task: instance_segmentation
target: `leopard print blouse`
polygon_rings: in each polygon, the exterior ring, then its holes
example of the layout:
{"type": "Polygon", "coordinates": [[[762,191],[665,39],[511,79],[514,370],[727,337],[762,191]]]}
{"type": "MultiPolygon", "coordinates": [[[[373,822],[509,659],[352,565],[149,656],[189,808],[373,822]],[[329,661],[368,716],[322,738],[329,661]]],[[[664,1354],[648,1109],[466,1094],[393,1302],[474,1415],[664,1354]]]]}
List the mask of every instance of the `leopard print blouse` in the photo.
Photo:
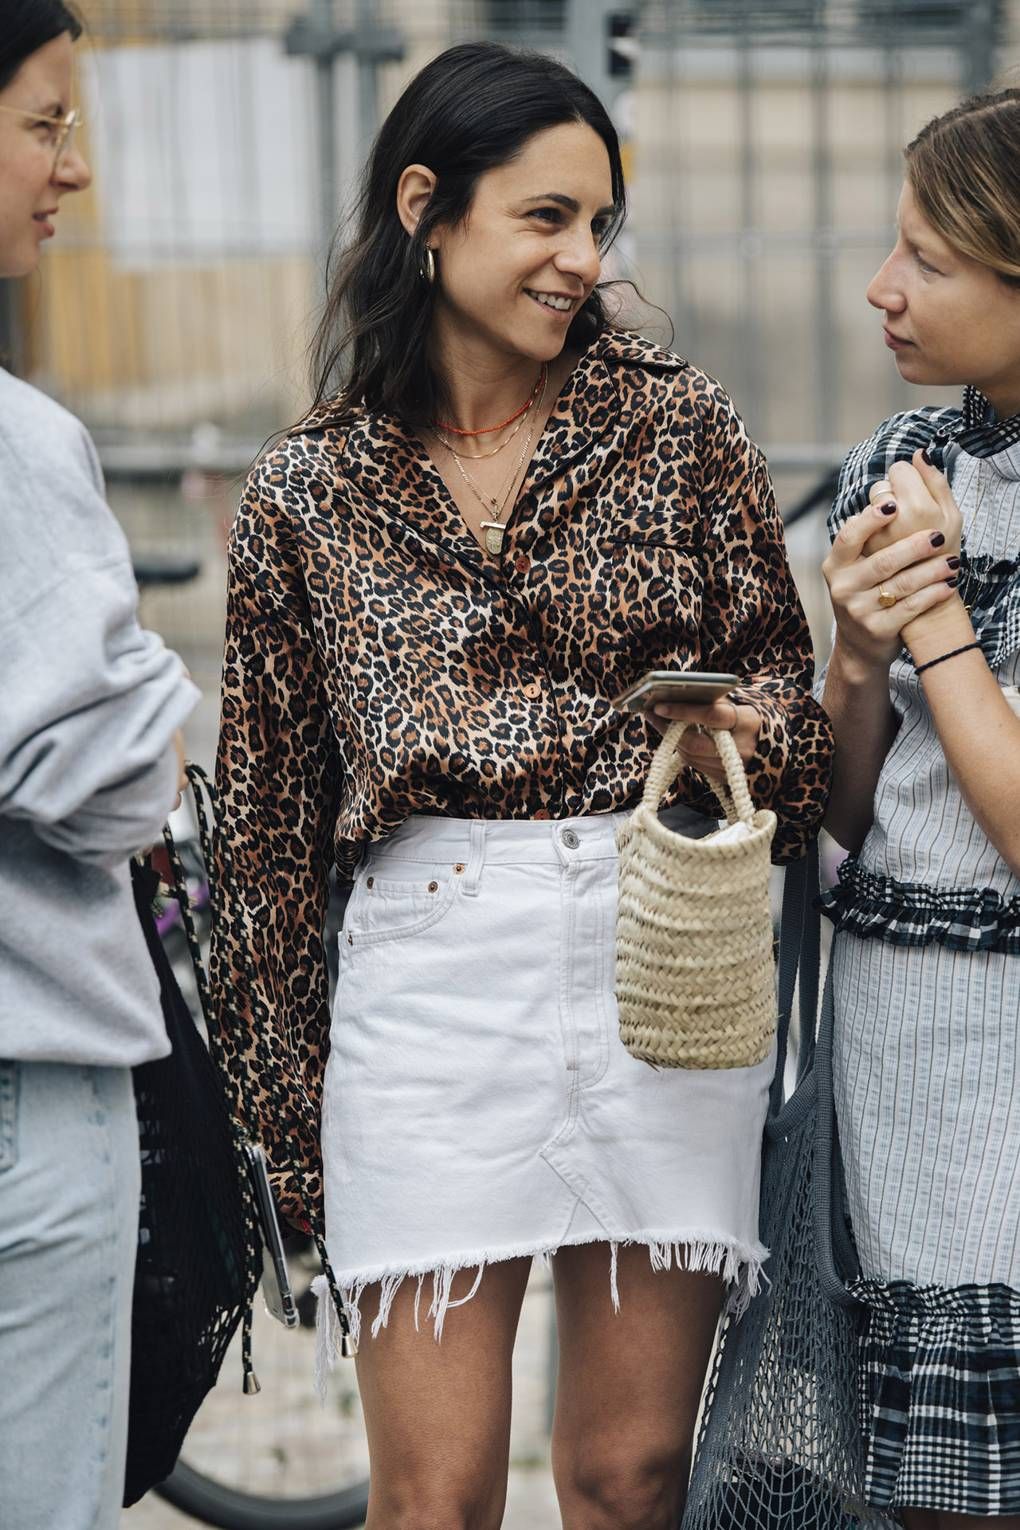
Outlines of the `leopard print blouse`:
{"type": "MultiPolygon", "coordinates": [[[[228,998],[222,1038],[240,1113],[265,1141],[288,1215],[299,1214],[291,1162],[310,1170],[307,1199],[318,1198],[317,1118],[329,1023],[322,927],[330,865],[349,874],[364,847],[416,813],[489,818],[557,818],[616,812],[638,800],[656,740],[643,718],[614,711],[609,699],[651,668],[733,671],[745,682],[735,694],[762,716],[760,743],[748,773],[753,799],[778,813],[775,859],[796,859],[821,821],[830,777],[831,739],[827,719],[811,695],[811,648],[765,463],[720,386],[685,361],[629,333],[605,333],[582,355],[553,409],[511,516],[500,560],[483,554],[418,440],[398,419],[366,413],[336,425],[324,405],[267,454],[250,475],[231,536],[218,783],[221,809],[216,858],[224,916],[213,950],[218,993],[228,998]]],[[[687,771],[669,796],[715,817],[721,812],[706,779],[687,771]]]]}

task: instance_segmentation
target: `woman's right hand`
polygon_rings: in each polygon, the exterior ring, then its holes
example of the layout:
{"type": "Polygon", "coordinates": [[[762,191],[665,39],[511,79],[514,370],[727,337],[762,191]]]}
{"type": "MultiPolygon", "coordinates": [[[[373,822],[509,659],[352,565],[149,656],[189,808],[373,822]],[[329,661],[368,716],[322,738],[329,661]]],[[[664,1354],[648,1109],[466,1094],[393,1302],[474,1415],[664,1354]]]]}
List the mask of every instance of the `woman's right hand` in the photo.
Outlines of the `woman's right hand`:
{"type": "Polygon", "coordinates": [[[952,599],[959,561],[942,531],[920,530],[869,553],[869,539],[888,527],[897,510],[888,511],[889,501],[883,499],[846,521],[834,540],[823,567],[837,626],[837,642],[844,657],[869,670],[888,669],[903,645],[900,631],[920,614],[952,599]]]}

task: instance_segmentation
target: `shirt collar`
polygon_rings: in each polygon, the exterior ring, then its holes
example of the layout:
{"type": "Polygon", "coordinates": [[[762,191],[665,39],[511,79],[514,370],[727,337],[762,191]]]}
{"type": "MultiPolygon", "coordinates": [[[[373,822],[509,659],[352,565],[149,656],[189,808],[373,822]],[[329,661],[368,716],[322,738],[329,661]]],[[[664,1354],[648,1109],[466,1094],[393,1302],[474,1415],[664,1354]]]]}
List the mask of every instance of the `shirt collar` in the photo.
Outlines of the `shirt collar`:
{"type": "MultiPolygon", "coordinates": [[[[486,562],[416,434],[401,419],[389,413],[363,410],[335,428],[344,436],[342,478],[366,495],[387,516],[403,522],[429,540],[456,545],[458,553],[475,566],[482,567],[486,562]]],[[[617,424],[623,408],[616,374],[619,368],[634,362],[664,370],[680,370],[686,362],[631,333],[607,331],[587,346],[567,378],[542,433],[523,482],[520,498],[524,499],[588,453],[597,441],[617,424]]],[[[329,430],[336,418],[335,401],[327,400],[311,411],[292,434],[329,430]]]]}

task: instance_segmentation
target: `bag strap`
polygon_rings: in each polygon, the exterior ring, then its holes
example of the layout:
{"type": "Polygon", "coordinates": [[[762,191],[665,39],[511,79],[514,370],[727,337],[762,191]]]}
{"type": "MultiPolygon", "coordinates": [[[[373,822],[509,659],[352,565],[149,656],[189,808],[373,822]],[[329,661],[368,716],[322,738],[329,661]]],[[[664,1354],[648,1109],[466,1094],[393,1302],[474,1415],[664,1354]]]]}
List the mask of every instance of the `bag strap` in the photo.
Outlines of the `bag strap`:
{"type": "MultiPolygon", "coordinates": [[[[202,854],[209,883],[211,913],[214,924],[225,919],[221,892],[235,890],[233,862],[225,836],[219,836],[221,879],[217,879],[212,842],[212,824],[218,809],[215,787],[203,768],[189,761],[186,770],[194,801],[202,854]]],[[[241,1018],[231,1006],[227,994],[219,1007],[214,1003],[191,918],[183,872],[168,828],[163,831],[179,886],[174,890],[181,906],[208,1032],[210,1052],[225,1079],[228,1075],[221,1044],[222,1032],[226,1025],[240,1026],[241,1018]]],[[[313,1213],[313,1200],[307,1192],[303,1168],[295,1152],[290,1153],[288,1164],[305,1206],[312,1235],[341,1327],[341,1341],[345,1353],[349,1353],[349,1322],[325,1247],[324,1228],[313,1213]]],[[[278,1120],[286,1121],[289,1113],[277,1070],[272,1064],[267,1043],[268,1016],[261,1002],[253,998],[253,1031],[256,1055],[262,1069],[262,1077],[278,1120]]],[[[251,1367],[251,1308],[245,1314],[242,1348],[246,1393],[260,1390],[251,1367]]],[[[241,1093],[248,1124],[258,1120],[247,1071],[241,1069],[241,1093]]],[[[233,947],[243,953],[247,977],[255,977],[247,933],[237,930],[233,947]]],[[[250,1125],[231,1117],[240,1148],[250,1137],[250,1125]]],[[[246,1196],[252,1193],[244,1168],[246,1196]]]]}
{"type": "Polygon", "coordinates": [[[815,1148],[812,1180],[817,1270],[821,1289],[828,1300],[840,1307],[854,1307],[857,1303],[840,1271],[845,1269],[854,1279],[859,1269],[857,1255],[851,1239],[846,1211],[843,1166],[836,1127],[832,1067],[834,1020],[833,968],[830,960],[823,995],[815,1059],[817,1090],[815,1148]]]}
{"type": "Polygon", "coordinates": [[[817,1275],[823,1295],[833,1304],[846,1308],[857,1305],[840,1271],[854,1277],[859,1267],[846,1216],[843,1168],[836,1127],[832,1071],[834,1019],[833,968],[829,962],[819,1016],[818,1007],[820,968],[819,858],[817,841],[812,841],[806,856],[786,869],[781,925],[778,984],[779,1002],[776,1067],[770,1093],[769,1116],[773,1120],[783,1107],[786,1060],[795,989],[798,996],[799,1036],[797,1088],[812,1074],[815,1121],[812,1190],[817,1275]]]}
{"type": "Polygon", "coordinates": [[[814,1058],[820,962],[820,918],[814,904],[819,890],[819,856],[817,840],[812,840],[804,858],[786,867],[780,928],[778,982],[777,1059],[770,1092],[769,1115],[775,1117],[782,1108],[790,1026],[795,992],[798,996],[799,1040],[797,1083],[801,1082],[811,1068],[814,1058]]]}
{"type": "MultiPolygon", "coordinates": [[[[717,783],[712,783],[730,823],[743,822],[749,829],[754,827],[754,808],[743,763],[731,733],[726,730],[708,729],[725,768],[729,790],[717,783]]],[[[644,789],[642,805],[657,814],[664,793],[677,776],[684,763],[677,752],[679,742],[688,728],[695,725],[679,719],[669,726],[654,754],[644,789]]]]}
{"type": "MultiPolygon", "coordinates": [[[[193,970],[205,1029],[205,1042],[221,1085],[227,1076],[219,1041],[219,1032],[214,1023],[210,988],[192,911],[185,870],[168,822],[163,828],[162,835],[171,877],[169,891],[177,903],[193,970]]],[[[248,1170],[244,1147],[246,1135],[240,1122],[229,1112],[224,1092],[224,1108],[227,1112],[247,1236],[246,1259],[246,1279],[251,1293],[257,1289],[261,1274],[262,1258],[259,1212],[248,1170]]],[[[212,789],[202,769],[189,761],[186,772],[194,803],[203,857],[209,877],[208,822],[202,798],[203,787],[210,794],[212,789]]],[[[250,1300],[245,1307],[242,1324],[242,1372],[244,1393],[251,1395],[261,1390],[252,1361],[252,1311],[250,1300]]],[[[153,927],[153,939],[158,939],[153,927]]]]}

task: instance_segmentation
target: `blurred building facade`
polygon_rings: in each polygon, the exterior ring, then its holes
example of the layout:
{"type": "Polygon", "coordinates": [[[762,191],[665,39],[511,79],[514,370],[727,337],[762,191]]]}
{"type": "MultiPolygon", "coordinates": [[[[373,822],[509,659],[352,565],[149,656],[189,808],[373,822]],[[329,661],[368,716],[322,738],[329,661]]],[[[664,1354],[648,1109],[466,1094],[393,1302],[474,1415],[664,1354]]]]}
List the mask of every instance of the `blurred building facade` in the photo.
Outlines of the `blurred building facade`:
{"type": "MultiPolygon", "coordinates": [[[[862,295],[889,241],[901,174],[901,147],[923,122],[968,90],[989,84],[1020,58],[1020,0],[643,0],[217,0],[84,0],[89,32],[79,73],[95,187],[67,203],[41,275],[6,298],[7,342],[20,368],[79,412],[109,447],[215,438],[245,449],[299,413],[306,396],[305,351],[322,291],[322,267],[329,236],[344,221],[369,136],[409,75],[451,40],[488,35],[546,48],[572,63],[607,99],[625,136],[632,215],[616,263],[673,322],[676,348],[720,376],[744,411],[753,433],[785,463],[821,461],[904,399],[862,295]]],[[[658,337],[669,338],[662,314],[643,314],[658,337]]]]}
{"type": "MultiPolygon", "coordinates": [[[[607,274],[632,276],[651,306],[631,303],[623,315],[722,379],[768,454],[785,513],[881,417],[908,402],[863,291],[891,242],[903,145],[931,115],[999,76],[1019,81],[1020,0],[526,0],[215,0],[82,0],[90,33],[78,53],[93,189],[63,204],[59,233],[32,281],[0,284],[0,354],[83,417],[97,438],[113,505],[138,556],[201,565],[197,581],[145,594],[144,618],[182,652],[205,697],[188,727],[191,757],[212,762],[224,613],[224,543],[243,473],[265,438],[299,416],[308,399],[307,347],[322,300],[325,253],[337,227],[342,240],[363,156],[377,125],[411,74],[451,41],[488,36],[548,50],[574,66],[607,101],[623,136],[632,212],[607,274]]],[[[821,654],[827,647],[830,617],[818,569],[826,538],[821,514],[800,522],[789,536],[792,563],[821,654]]]]}

